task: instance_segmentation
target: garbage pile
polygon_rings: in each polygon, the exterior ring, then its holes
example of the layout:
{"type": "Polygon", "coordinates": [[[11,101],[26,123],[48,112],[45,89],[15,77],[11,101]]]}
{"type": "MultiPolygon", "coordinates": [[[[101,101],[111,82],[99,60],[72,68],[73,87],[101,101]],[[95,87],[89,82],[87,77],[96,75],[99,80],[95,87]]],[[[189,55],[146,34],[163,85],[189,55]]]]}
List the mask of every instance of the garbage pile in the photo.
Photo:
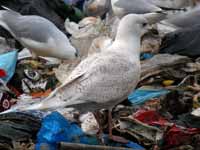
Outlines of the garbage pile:
{"type": "Polygon", "coordinates": [[[80,149],[131,150],[198,150],[200,146],[200,53],[199,45],[200,9],[198,0],[104,0],[55,0],[51,1],[45,0],[7,0],[1,2],[0,19],[0,129],[0,149],[12,150],[49,150],[66,149],[75,150],[80,149]]]}

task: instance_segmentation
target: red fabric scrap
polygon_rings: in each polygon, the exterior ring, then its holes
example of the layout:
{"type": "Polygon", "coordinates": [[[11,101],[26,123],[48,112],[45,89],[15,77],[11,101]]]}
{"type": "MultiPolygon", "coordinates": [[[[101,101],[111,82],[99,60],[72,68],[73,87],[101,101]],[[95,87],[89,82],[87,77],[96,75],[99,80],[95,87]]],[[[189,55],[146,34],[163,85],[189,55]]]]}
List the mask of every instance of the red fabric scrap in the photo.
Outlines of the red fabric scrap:
{"type": "Polygon", "coordinates": [[[158,114],[156,111],[152,110],[145,110],[144,109],[137,111],[134,115],[133,113],[133,117],[138,120],[149,125],[156,126],[156,125],[163,126],[167,123],[168,123],[167,119],[166,119],[158,114]]]}

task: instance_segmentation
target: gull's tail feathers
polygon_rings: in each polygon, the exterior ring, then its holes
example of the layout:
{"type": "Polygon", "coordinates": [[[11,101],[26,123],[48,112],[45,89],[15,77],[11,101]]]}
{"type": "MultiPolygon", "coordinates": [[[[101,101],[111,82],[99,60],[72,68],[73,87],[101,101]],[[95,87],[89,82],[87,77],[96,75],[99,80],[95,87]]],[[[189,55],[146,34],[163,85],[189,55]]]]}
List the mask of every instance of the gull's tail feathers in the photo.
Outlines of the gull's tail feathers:
{"type": "Polygon", "coordinates": [[[7,11],[20,15],[20,13],[5,6],[1,5],[2,8],[6,11],[7,11]]]}

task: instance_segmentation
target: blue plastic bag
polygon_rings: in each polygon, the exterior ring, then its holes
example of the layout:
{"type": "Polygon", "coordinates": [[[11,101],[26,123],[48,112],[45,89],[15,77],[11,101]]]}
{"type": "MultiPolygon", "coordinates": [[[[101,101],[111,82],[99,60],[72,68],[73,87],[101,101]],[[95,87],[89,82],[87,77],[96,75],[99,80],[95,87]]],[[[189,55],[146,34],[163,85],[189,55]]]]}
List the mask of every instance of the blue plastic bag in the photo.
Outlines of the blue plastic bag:
{"type": "Polygon", "coordinates": [[[147,88],[142,88],[138,89],[133,92],[128,96],[128,100],[134,105],[138,105],[142,104],[147,101],[153,98],[156,98],[167,94],[171,91],[163,89],[155,89],[151,88],[147,87],[149,88],[145,87],[147,88]]]}
{"type": "Polygon", "coordinates": [[[152,58],[154,55],[150,53],[142,53],[140,57],[141,60],[144,60],[152,58]]]}
{"type": "Polygon", "coordinates": [[[18,53],[16,49],[15,51],[7,52],[9,53],[4,53],[0,55],[0,69],[4,70],[6,73],[6,77],[3,77],[2,80],[7,83],[12,77],[14,75],[17,61],[18,53]]]}
{"type": "MultiPolygon", "coordinates": [[[[81,128],[76,124],[68,121],[60,114],[58,112],[54,112],[49,115],[48,115],[43,119],[41,128],[37,135],[37,139],[36,150],[40,150],[42,145],[42,147],[44,147],[49,150],[57,150],[57,146],[59,142],[63,142],[80,143],[84,144],[95,145],[100,144],[98,138],[97,140],[96,136],[93,137],[85,135],[81,128]]],[[[124,146],[139,150],[143,150],[144,148],[137,144],[130,141],[126,144],[122,144],[114,142],[109,141],[108,135],[103,135],[104,140],[106,145],[119,146],[124,146]]]]}
{"type": "MultiPolygon", "coordinates": [[[[37,139],[36,150],[40,150],[40,145],[46,143],[46,147],[48,145],[50,150],[56,150],[57,148],[57,144],[60,142],[67,142],[80,143],[89,144],[89,142],[91,142],[91,140],[86,136],[82,130],[77,124],[69,122],[69,121],[65,119],[62,115],[57,112],[53,112],[45,117],[42,122],[42,126],[37,136],[37,139]]],[[[92,141],[92,142],[94,142],[94,140],[92,141]]]]}

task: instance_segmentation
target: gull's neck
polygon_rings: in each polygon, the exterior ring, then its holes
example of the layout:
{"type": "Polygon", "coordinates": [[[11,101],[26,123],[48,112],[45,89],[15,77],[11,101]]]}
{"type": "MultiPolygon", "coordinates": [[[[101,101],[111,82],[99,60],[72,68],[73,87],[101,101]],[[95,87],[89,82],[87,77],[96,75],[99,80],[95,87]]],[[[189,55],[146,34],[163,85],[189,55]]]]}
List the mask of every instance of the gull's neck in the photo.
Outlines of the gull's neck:
{"type": "Polygon", "coordinates": [[[112,45],[112,47],[113,47],[115,51],[119,51],[123,53],[127,53],[130,57],[133,57],[139,59],[140,54],[140,50],[141,44],[140,46],[141,37],[137,32],[136,30],[134,34],[134,32],[132,29],[131,33],[129,29],[126,29],[129,27],[125,27],[122,25],[123,26],[119,26],[115,40],[112,45]]]}

